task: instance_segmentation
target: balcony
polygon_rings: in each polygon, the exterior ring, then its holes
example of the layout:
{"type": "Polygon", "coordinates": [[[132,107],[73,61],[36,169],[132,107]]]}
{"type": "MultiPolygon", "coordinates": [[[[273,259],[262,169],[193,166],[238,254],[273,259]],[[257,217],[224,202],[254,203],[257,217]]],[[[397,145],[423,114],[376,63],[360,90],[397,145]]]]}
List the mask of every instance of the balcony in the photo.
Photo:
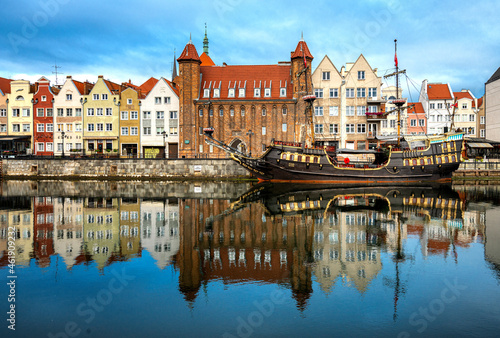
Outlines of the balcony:
{"type": "Polygon", "coordinates": [[[384,103],[388,102],[384,99],[377,97],[367,97],[367,103],[373,103],[371,104],[380,103],[384,103]]]}

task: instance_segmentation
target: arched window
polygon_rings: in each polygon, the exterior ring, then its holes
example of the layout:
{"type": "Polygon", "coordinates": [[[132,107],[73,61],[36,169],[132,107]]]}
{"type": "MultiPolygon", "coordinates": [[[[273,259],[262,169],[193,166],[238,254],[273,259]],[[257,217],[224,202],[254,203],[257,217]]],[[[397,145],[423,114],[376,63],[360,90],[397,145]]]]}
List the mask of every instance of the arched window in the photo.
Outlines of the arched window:
{"type": "Polygon", "coordinates": [[[242,117],[245,116],[245,106],[241,106],[240,111],[242,117]]]}
{"type": "Polygon", "coordinates": [[[282,107],[282,114],[285,115],[287,114],[287,107],[288,106],[284,105],[282,107]]]}
{"type": "Polygon", "coordinates": [[[267,112],[266,106],[262,106],[261,110],[262,116],[266,116],[267,112]]]}
{"type": "Polygon", "coordinates": [[[24,97],[20,95],[16,97],[16,101],[20,101],[24,100],[24,97]]]}
{"type": "Polygon", "coordinates": [[[223,106],[219,106],[219,116],[222,117],[224,116],[224,111],[223,106]]]}
{"type": "Polygon", "coordinates": [[[233,117],[234,116],[234,112],[235,112],[234,106],[230,106],[229,110],[230,112],[230,116],[233,117]]]}

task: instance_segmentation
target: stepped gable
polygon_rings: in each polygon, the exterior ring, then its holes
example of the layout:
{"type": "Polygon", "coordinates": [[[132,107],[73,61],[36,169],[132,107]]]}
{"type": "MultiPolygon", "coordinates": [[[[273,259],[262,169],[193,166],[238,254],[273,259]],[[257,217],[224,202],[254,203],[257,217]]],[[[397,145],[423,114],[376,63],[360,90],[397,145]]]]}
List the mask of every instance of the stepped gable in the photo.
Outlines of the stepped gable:
{"type": "Polygon", "coordinates": [[[203,90],[207,88],[220,88],[220,98],[213,98],[211,93],[210,100],[239,100],[243,101],[254,100],[285,99],[293,99],[293,90],[291,80],[291,66],[288,62],[287,64],[271,65],[245,65],[230,66],[226,65],[222,66],[200,66],[202,75],[201,79],[200,98],[203,98],[203,90]],[[271,87],[271,97],[264,97],[264,89],[271,87]],[[280,96],[280,85],[287,88],[286,96],[280,96]],[[254,97],[254,88],[261,88],[261,93],[260,97],[254,97]],[[239,97],[238,91],[239,88],[245,88],[245,97],[239,97]],[[235,88],[235,97],[228,96],[229,88],[235,88]]]}
{"type": "Polygon", "coordinates": [[[431,100],[436,100],[453,99],[453,98],[448,85],[446,84],[429,83],[427,86],[427,91],[428,99],[431,100]]]}

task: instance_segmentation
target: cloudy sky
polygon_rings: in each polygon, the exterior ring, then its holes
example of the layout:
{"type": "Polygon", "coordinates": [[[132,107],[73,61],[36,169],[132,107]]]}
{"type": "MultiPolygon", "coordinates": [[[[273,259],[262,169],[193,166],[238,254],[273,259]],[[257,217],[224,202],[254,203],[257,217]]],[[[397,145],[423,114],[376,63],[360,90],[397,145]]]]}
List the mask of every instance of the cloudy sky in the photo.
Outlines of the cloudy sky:
{"type": "Polygon", "coordinates": [[[72,75],[75,79],[95,82],[99,74],[115,82],[131,81],[139,85],[152,76],[170,79],[175,51],[178,57],[192,34],[192,40],[201,55],[206,22],[210,44],[210,55],[216,64],[271,64],[288,60],[302,33],[314,58],[313,69],[326,54],[339,69],[347,62],[354,62],[360,54],[364,55],[372,67],[379,69],[379,76],[392,72],[394,65],[394,39],[398,39],[398,58],[400,67],[406,69],[409,79],[403,81],[404,95],[414,102],[422,81],[450,83],[454,92],[468,87],[478,98],[484,94],[484,84],[500,65],[500,2],[496,0],[456,1],[402,0],[317,0],[312,2],[291,0],[215,0],[211,1],[131,0],[109,1],[85,0],[18,0],[3,2],[0,24],[0,77],[35,80],[44,75],[55,81],[54,64],[60,65],[59,83],[63,83],[65,75],[72,75]]]}

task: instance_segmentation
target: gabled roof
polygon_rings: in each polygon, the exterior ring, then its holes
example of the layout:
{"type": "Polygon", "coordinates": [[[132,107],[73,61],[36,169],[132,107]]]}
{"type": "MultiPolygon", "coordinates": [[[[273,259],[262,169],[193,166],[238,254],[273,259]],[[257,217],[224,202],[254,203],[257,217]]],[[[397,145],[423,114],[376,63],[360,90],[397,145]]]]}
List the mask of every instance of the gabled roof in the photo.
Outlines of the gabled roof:
{"type": "Polygon", "coordinates": [[[176,95],[178,98],[179,96],[179,91],[178,87],[175,86],[175,84],[168,80],[162,77],[163,81],[164,79],[165,81],[176,95]]]}
{"type": "Polygon", "coordinates": [[[214,66],[215,64],[211,58],[204,52],[200,55],[201,65],[202,66],[214,66]]]}
{"type": "Polygon", "coordinates": [[[321,60],[319,64],[314,71],[313,74],[314,75],[318,69],[324,70],[323,66],[322,68],[321,66],[325,63],[329,64],[335,71],[339,76],[339,77],[341,76],[340,73],[336,67],[327,55],[326,54],[322,60],[321,60]]]}
{"type": "Polygon", "coordinates": [[[449,88],[448,84],[429,83],[427,86],[427,90],[428,100],[432,100],[453,99],[450,88],[449,88]]]}
{"type": "Polygon", "coordinates": [[[307,58],[313,59],[313,57],[309,50],[307,45],[305,41],[304,40],[300,40],[294,52],[291,53],[291,59],[298,58],[298,57],[303,58],[305,54],[306,59],[307,58]]]}
{"type": "Polygon", "coordinates": [[[75,86],[81,95],[88,95],[92,89],[94,85],[95,84],[90,83],[87,81],[83,83],[79,81],[75,80],[72,80],[75,86]]]}
{"type": "Polygon", "coordinates": [[[496,71],[490,78],[486,83],[487,84],[491,83],[492,82],[496,81],[500,79],[500,66],[496,71]]]}
{"type": "Polygon", "coordinates": [[[477,105],[479,109],[483,104],[483,100],[484,96],[482,97],[477,99],[477,105]]]}
{"type": "Polygon", "coordinates": [[[143,93],[147,94],[148,93],[152,90],[158,81],[158,79],[151,77],[145,82],[139,86],[139,87],[143,93]]]}
{"type": "Polygon", "coordinates": [[[276,99],[291,99],[293,96],[291,78],[290,74],[291,68],[291,64],[284,64],[280,65],[252,65],[226,66],[200,66],[202,75],[199,98],[203,100],[203,90],[207,88],[220,88],[220,98],[213,98],[213,90],[210,91],[210,100],[226,99],[235,100],[260,100],[273,98],[276,99]],[[286,97],[280,97],[280,86],[287,88],[286,97]],[[238,91],[241,87],[246,89],[244,98],[239,98],[238,91]],[[264,97],[264,89],[271,87],[271,97],[264,97]],[[229,88],[236,88],[235,97],[228,97],[229,88]],[[254,97],[254,88],[261,88],[261,93],[260,97],[254,97]]]}
{"type": "Polygon", "coordinates": [[[10,93],[10,82],[13,81],[13,80],[0,77],[0,90],[4,95],[8,93],[10,93]]]}
{"type": "Polygon", "coordinates": [[[457,101],[461,99],[466,98],[472,100],[473,100],[473,98],[469,91],[464,92],[460,91],[462,92],[454,92],[455,101],[457,101]]]}
{"type": "Polygon", "coordinates": [[[183,51],[177,61],[187,61],[192,60],[197,61],[201,63],[200,57],[199,56],[194,45],[193,45],[191,41],[189,41],[189,42],[185,47],[183,51]]]}
{"type": "Polygon", "coordinates": [[[425,112],[423,106],[421,102],[416,102],[412,103],[408,102],[408,106],[413,105],[414,105],[413,107],[409,108],[408,109],[408,114],[414,113],[419,114],[421,114],[425,116],[425,112]]]}
{"type": "Polygon", "coordinates": [[[46,78],[47,77],[42,76],[41,78],[36,81],[39,82],[49,82],[51,81],[46,78]]]}
{"type": "Polygon", "coordinates": [[[112,94],[118,94],[120,93],[122,88],[121,85],[118,84],[110,81],[109,80],[105,80],[103,79],[106,85],[112,94]]]}

